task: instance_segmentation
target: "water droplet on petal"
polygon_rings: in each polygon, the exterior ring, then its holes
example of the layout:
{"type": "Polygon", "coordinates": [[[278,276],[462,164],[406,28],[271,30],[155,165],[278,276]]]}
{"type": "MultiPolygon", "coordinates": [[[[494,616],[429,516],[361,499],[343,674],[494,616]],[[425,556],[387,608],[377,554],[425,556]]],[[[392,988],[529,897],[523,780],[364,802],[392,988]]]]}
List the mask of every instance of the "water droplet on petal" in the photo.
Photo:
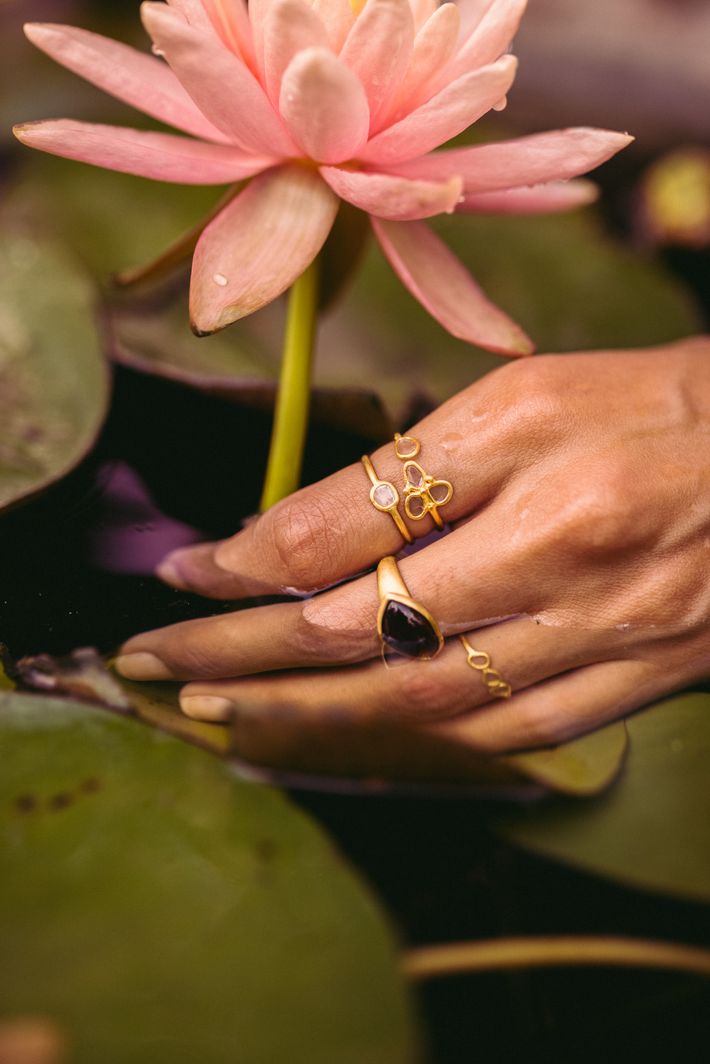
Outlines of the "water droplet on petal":
{"type": "Polygon", "coordinates": [[[228,283],[228,279],[223,274],[219,273],[215,273],[213,276],[213,281],[221,287],[225,287],[228,283]]]}

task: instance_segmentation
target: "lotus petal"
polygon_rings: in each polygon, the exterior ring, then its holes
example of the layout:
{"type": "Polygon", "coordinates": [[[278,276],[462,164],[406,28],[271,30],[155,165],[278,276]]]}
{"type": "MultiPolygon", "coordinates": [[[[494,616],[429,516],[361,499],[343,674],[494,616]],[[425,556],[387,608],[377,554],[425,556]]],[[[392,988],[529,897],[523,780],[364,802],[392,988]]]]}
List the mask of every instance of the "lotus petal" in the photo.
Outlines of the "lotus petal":
{"type": "Polygon", "coordinates": [[[292,165],[273,170],[254,179],[205,229],[196,248],[193,264],[190,299],[193,328],[200,334],[214,332],[251,313],[278,297],[300,276],[318,254],[330,231],[338,208],[338,199],[317,173],[303,167],[292,165]]]}
{"type": "Polygon", "coordinates": [[[373,218],[372,223],[377,238],[390,264],[409,291],[441,325],[453,335],[465,341],[507,355],[526,355],[533,353],[534,347],[522,329],[488,299],[459,260],[424,222],[391,222],[373,218]]]}

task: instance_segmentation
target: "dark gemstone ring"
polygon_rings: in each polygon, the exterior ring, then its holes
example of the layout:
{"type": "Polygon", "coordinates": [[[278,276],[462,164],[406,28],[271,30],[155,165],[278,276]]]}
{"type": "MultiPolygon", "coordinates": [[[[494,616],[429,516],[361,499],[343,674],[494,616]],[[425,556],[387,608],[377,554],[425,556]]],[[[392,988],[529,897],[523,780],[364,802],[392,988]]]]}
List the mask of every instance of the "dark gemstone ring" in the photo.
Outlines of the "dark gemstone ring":
{"type": "Polygon", "coordinates": [[[380,561],[377,569],[378,591],[380,603],[377,619],[377,629],[384,648],[392,650],[406,657],[423,660],[433,659],[443,647],[444,639],[436,621],[428,610],[411,598],[399,571],[395,557],[387,556],[380,561]]]}

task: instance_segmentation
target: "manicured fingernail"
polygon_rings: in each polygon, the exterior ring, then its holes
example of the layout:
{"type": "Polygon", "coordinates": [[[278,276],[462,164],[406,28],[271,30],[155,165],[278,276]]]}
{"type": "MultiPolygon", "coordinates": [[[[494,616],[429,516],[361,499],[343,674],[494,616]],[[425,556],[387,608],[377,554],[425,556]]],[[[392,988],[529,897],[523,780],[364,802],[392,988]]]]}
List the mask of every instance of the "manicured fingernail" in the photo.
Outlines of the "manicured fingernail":
{"type": "Polygon", "coordinates": [[[115,662],[115,668],[125,678],[135,680],[163,680],[172,678],[172,674],[165,664],[154,654],[146,652],[134,652],[118,656],[115,662]]]}
{"type": "Polygon", "coordinates": [[[155,570],[156,575],[164,582],[170,586],[183,590],[188,590],[189,588],[183,577],[178,566],[176,554],[174,553],[166,556],[158,565],[155,570]]]}
{"type": "Polygon", "coordinates": [[[185,714],[197,720],[212,721],[228,721],[231,717],[234,706],[232,702],[224,697],[201,695],[189,695],[180,698],[180,705],[185,714]]]}

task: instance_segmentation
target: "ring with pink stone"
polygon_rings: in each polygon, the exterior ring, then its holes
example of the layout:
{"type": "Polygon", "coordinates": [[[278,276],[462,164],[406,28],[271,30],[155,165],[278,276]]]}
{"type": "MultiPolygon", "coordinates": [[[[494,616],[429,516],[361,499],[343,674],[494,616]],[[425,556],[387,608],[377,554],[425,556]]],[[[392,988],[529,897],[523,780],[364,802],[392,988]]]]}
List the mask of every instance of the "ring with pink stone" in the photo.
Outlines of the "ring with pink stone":
{"type": "Polygon", "coordinates": [[[453,496],[454,490],[450,481],[430,476],[415,459],[421,448],[420,442],[415,437],[395,433],[394,446],[397,457],[403,462],[404,482],[404,506],[407,517],[414,521],[420,521],[429,514],[437,527],[443,529],[444,523],[439,513],[439,508],[447,505],[453,496]]]}
{"type": "Polygon", "coordinates": [[[390,515],[400,533],[407,544],[413,543],[413,538],[398,510],[400,499],[399,493],[392,482],[381,480],[378,476],[369,457],[365,454],[361,459],[363,466],[372,485],[369,495],[373,506],[379,511],[390,515]]]}

